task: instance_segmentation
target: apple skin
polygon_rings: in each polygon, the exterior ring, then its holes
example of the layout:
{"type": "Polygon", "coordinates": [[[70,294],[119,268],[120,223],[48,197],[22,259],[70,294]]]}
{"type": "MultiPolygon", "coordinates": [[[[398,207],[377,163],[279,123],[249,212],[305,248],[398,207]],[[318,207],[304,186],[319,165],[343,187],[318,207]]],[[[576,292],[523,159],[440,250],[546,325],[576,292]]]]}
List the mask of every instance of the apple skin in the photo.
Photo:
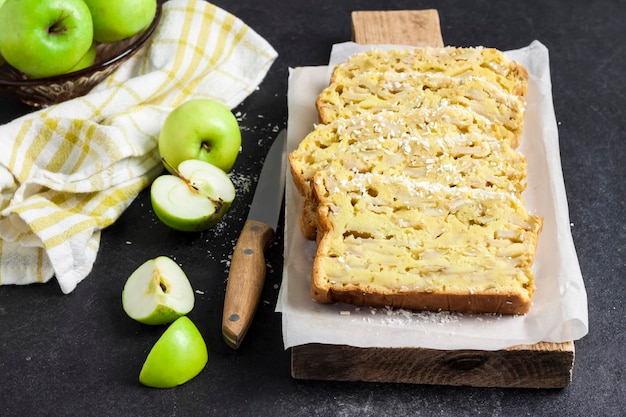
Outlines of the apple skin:
{"type": "Polygon", "coordinates": [[[68,73],[78,71],[93,65],[95,61],[97,54],[97,44],[95,41],[86,53],[75,66],[68,70],[68,73]]]}
{"type": "Polygon", "coordinates": [[[84,0],[91,12],[93,18],[94,34],[94,39],[99,42],[106,43],[111,43],[128,38],[142,31],[148,27],[155,17],[157,5],[157,0],[84,0]]]}
{"type": "Polygon", "coordinates": [[[226,171],[230,170],[237,159],[241,146],[241,134],[237,120],[229,108],[216,100],[205,98],[189,100],[175,108],[166,118],[158,139],[158,147],[161,157],[167,162],[166,169],[172,173],[172,167],[176,167],[185,160],[194,159],[206,161],[226,171]]]}
{"type": "Polygon", "coordinates": [[[160,256],[143,263],[129,276],[122,292],[122,305],[125,312],[133,319],[144,324],[152,325],[169,324],[178,318],[187,314],[193,309],[195,302],[195,293],[186,275],[180,266],[171,259],[164,256],[160,256]]]}
{"type": "Polygon", "coordinates": [[[93,25],[90,12],[83,0],[6,0],[0,9],[0,54],[11,65],[31,78],[42,78],[67,73],[87,52],[93,43],[93,25]]]}
{"type": "Polygon", "coordinates": [[[139,380],[145,386],[156,388],[171,388],[187,382],[199,374],[204,368],[208,361],[208,350],[202,334],[191,320],[186,316],[182,316],[172,323],[159,338],[150,351],[140,371],[139,380]]]}
{"type": "MultiPolygon", "coordinates": [[[[0,53],[0,66],[4,65],[6,62],[0,53]]],[[[0,0],[0,9],[4,3],[7,0],[0,0]]]]}
{"type": "Polygon", "coordinates": [[[197,232],[209,229],[219,221],[229,209],[236,195],[235,187],[226,173],[221,169],[205,161],[191,159],[183,162],[179,165],[174,175],[161,175],[153,181],[150,192],[153,211],[162,222],[173,229],[186,232],[197,232]]]}

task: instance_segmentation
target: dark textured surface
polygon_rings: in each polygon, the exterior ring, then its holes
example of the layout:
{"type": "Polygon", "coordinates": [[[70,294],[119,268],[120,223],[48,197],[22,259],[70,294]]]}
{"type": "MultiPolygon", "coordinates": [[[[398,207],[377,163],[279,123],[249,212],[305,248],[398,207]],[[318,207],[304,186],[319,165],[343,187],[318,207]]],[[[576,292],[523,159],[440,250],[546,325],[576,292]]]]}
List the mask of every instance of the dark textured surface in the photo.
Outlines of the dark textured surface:
{"type": "MultiPolygon", "coordinates": [[[[69,295],[62,295],[55,281],[42,285],[0,287],[0,416],[198,416],[441,416],[617,416],[626,413],[625,367],[626,363],[625,209],[626,139],[625,127],[626,61],[624,48],[626,8],[625,1],[444,1],[394,1],[374,0],[283,2],[274,0],[234,1],[221,0],[216,3],[244,20],[276,48],[280,55],[261,87],[236,110],[243,130],[244,147],[234,171],[239,181],[239,198],[222,227],[200,234],[180,234],[167,229],[155,219],[144,191],[118,221],[103,232],[101,248],[93,272],[69,295]],[[274,312],[282,266],[282,239],[269,250],[268,275],[260,309],[241,349],[232,352],[221,340],[220,325],[228,258],[244,220],[260,168],[259,156],[268,149],[276,129],[286,125],[287,67],[325,64],[333,43],[349,40],[351,10],[417,9],[438,8],[445,43],[461,46],[483,45],[506,49],[524,47],[536,38],[549,48],[555,109],[559,128],[562,164],[574,238],[589,298],[589,335],[576,343],[576,359],[572,385],[560,390],[528,390],[362,383],[336,383],[293,380],[290,376],[290,355],[282,346],[280,315],[274,312]],[[145,259],[167,254],[183,265],[195,288],[202,291],[190,316],[202,331],[210,348],[209,363],[201,375],[183,386],[168,390],[146,389],[136,381],[142,362],[163,328],[147,328],[128,319],[121,308],[120,295],[125,278],[145,259]]],[[[0,123],[29,110],[12,100],[0,96],[0,123]]]]}

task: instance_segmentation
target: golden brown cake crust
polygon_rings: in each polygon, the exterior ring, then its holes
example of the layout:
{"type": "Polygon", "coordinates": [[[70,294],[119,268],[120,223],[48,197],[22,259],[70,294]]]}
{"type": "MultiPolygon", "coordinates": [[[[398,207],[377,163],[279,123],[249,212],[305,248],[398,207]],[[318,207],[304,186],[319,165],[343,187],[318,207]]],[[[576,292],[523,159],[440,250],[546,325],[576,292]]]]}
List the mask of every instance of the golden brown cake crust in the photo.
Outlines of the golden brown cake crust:
{"type": "Polygon", "coordinates": [[[451,311],[472,314],[486,313],[508,315],[519,315],[528,313],[532,305],[531,298],[521,296],[517,294],[500,294],[496,293],[490,294],[448,293],[435,293],[416,291],[409,291],[401,293],[394,292],[380,293],[370,289],[364,290],[358,287],[349,287],[336,287],[328,288],[326,294],[321,288],[312,288],[312,298],[318,302],[325,303],[340,302],[360,306],[364,306],[377,308],[388,307],[420,311],[451,311]]]}

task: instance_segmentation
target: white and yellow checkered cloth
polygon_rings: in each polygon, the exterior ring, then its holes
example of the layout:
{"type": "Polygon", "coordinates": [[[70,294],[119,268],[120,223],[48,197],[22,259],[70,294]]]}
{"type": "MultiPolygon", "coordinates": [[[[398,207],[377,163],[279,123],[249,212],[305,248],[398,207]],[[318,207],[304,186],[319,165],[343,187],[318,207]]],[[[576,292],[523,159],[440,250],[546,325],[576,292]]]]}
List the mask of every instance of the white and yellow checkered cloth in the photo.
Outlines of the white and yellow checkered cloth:
{"type": "Polygon", "coordinates": [[[90,272],[98,252],[101,230],[114,222],[140,192],[162,171],[156,141],[164,119],[174,107],[191,98],[208,97],[218,99],[232,109],[257,88],[276,58],[276,51],[260,36],[234,16],[202,0],[171,0],[164,3],[162,19],[149,44],[87,95],[26,115],[0,127],[0,284],[27,284],[48,281],[55,276],[63,293],[70,293],[90,272]]]}

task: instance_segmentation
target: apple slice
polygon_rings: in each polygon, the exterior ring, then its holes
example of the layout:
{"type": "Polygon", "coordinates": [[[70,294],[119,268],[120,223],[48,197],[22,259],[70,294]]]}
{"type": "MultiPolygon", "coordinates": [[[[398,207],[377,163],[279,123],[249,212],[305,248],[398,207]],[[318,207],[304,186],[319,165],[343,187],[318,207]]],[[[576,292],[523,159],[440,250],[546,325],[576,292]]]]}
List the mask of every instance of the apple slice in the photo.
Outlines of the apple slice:
{"type": "Polygon", "coordinates": [[[122,303],[124,311],[133,319],[145,324],[153,325],[170,323],[191,311],[195,302],[195,294],[189,281],[181,267],[168,257],[161,256],[145,262],[130,275],[125,284],[122,294],[122,303]]]}
{"type": "Polygon", "coordinates": [[[183,161],[174,172],[176,175],[163,175],[155,179],[151,187],[151,203],[156,216],[165,224],[174,229],[182,231],[202,231],[208,229],[218,222],[229,209],[236,193],[234,185],[226,172],[207,162],[194,159],[183,161]]]}
{"type": "Polygon", "coordinates": [[[156,388],[170,388],[183,384],[198,375],[204,368],[208,360],[208,351],[205,341],[195,324],[186,316],[182,316],[172,323],[160,337],[150,351],[140,371],[139,380],[143,385],[156,388]]]}

